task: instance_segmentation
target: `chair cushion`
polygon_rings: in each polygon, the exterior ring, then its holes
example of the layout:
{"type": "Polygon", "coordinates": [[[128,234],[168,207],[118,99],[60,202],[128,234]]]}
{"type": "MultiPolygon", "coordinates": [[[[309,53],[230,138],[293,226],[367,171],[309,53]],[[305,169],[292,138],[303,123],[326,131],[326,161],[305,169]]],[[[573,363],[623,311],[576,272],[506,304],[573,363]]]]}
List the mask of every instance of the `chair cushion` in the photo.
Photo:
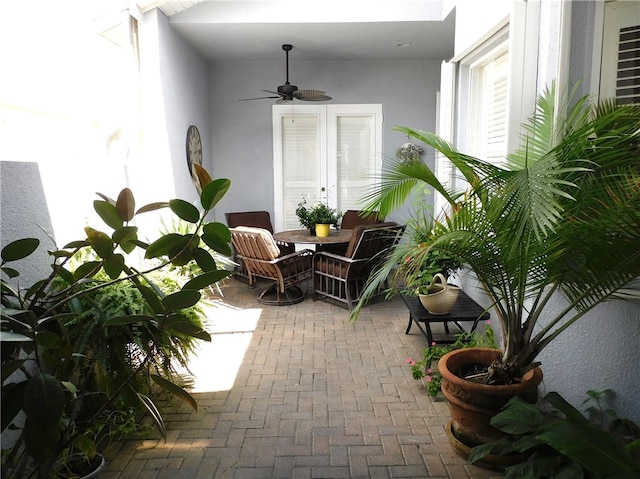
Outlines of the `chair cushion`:
{"type": "Polygon", "coordinates": [[[266,211],[251,211],[247,212],[233,212],[225,214],[228,227],[233,228],[240,226],[246,226],[266,229],[266,230],[273,234],[273,230],[270,218],[270,214],[266,211]]]}
{"type": "Polygon", "coordinates": [[[345,257],[352,258],[359,241],[364,231],[369,229],[378,228],[382,228],[394,226],[397,226],[397,223],[393,222],[388,222],[386,223],[379,223],[371,225],[358,225],[353,228],[352,236],[347,248],[345,255],[345,257]]]}
{"type": "Polygon", "coordinates": [[[263,228],[250,227],[246,226],[239,226],[235,228],[236,230],[251,233],[255,233],[260,235],[264,242],[270,255],[270,259],[273,260],[278,258],[280,254],[280,251],[271,233],[267,230],[263,228]]]}

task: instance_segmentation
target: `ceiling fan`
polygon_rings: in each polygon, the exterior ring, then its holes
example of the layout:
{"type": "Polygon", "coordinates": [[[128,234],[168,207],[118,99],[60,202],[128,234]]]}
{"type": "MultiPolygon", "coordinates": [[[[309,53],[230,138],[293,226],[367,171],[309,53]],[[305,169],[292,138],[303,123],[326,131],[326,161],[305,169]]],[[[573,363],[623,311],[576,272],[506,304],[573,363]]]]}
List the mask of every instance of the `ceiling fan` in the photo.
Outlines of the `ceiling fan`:
{"type": "Polygon", "coordinates": [[[276,96],[268,96],[253,98],[242,99],[241,101],[264,99],[277,99],[276,103],[280,104],[289,102],[295,99],[305,101],[325,101],[333,99],[330,96],[326,95],[324,91],[318,90],[304,90],[298,89],[298,87],[289,83],[289,53],[293,48],[293,46],[289,44],[283,44],[282,47],[286,54],[286,81],[284,85],[278,86],[277,91],[265,90],[261,90],[261,91],[275,95],[276,96]]]}

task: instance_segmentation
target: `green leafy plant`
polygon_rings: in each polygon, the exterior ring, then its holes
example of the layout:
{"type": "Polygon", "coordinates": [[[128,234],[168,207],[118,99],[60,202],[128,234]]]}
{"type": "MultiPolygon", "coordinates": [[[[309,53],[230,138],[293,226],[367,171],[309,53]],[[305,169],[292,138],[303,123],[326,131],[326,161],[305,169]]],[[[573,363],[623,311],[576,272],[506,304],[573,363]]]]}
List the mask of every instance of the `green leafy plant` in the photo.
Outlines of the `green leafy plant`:
{"type": "Polygon", "coordinates": [[[200,210],[187,201],[178,199],[136,207],[133,192],[123,189],[116,200],[100,194],[93,207],[111,232],[85,227],[85,237],[49,252],[52,258],[50,274],[25,290],[13,285],[20,272],[16,262],[29,257],[39,246],[39,239],[27,238],[8,243],[2,250],[0,268],[4,276],[0,282],[1,301],[2,381],[2,432],[14,431],[18,438],[11,448],[3,452],[2,473],[3,477],[53,477],[58,467],[78,452],[89,459],[97,453],[96,428],[121,406],[134,402],[145,409],[163,436],[165,432],[161,413],[149,393],[151,383],[197,409],[197,402],[187,391],[161,374],[171,354],[194,339],[210,340],[209,334],[185,312],[201,300],[200,290],[228,276],[231,271],[219,270],[211,254],[199,246],[202,242],[220,254],[231,255],[229,230],[224,224],[206,221],[206,216],[231,186],[229,180],[212,178],[198,165],[194,165],[201,185],[200,210]],[[136,216],[168,207],[176,216],[196,226],[190,234],[166,233],[151,243],[142,242],[132,221],[136,216]],[[202,272],[168,295],[148,280],[149,275],[170,266],[186,265],[196,261],[202,272]],[[127,297],[126,306],[100,303],[101,292],[108,290],[104,297],[124,291],[127,296],[136,289],[136,297],[127,297]],[[100,334],[95,337],[113,341],[116,351],[99,350],[91,340],[91,328],[100,334]],[[141,249],[147,262],[141,266],[128,264],[129,254],[141,249]],[[119,288],[124,282],[133,288],[119,288]],[[128,308],[139,302],[139,309],[128,308]]]}
{"type": "Polygon", "coordinates": [[[310,207],[308,207],[306,197],[298,205],[296,212],[301,226],[307,228],[311,228],[318,224],[328,224],[337,226],[343,214],[329,207],[327,204],[320,201],[315,203],[310,207]]]}
{"type": "Polygon", "coordinates": [[[505,469],[505,479],[530,479],[561,478],[565,479],[600,478],[633,479],[640,476],[640,426],[627,419],[619,418],[612,409],[603,409],[602,402],[604,397],[611,394],[610,389],[601,392],[588,391],[588,397],[583,404],[596,403],[588,408],[586,417],[555,392],[548,393],[540,404],[530,404],[517,397],[512,398],[502,411],[492,418],[491,424],[508,435],[495,442],[473,447],[468,462],[477,462],[488,454],[504,455],[514,453],[527,453],[529,458],[522,463],[505,469]]]}
{"type": "Polygon", "coordinates": [[[428,347],[424,349],[421,361],[416,361],[409,357],[404,361],[410,366],[413,378],[417,380],[425,379],[427,389],[431,397],[435,397],[441,392],[442,377],[434,365],[441,358],[446,354],[454,350],[473,347],[481,347],[496,348],[495,334],[488,320],[482,334],[463,332],[457,335],[455,342],[448,344],[438,344],[434,342],[428,347]]]}
{"type": "MultiPolygon", "coordinates": [[[[386,216],[402,205],[415,187],[431,186],[450,204],[451,213],[438,217],[433,239],[428,246],[460,259],[475,276],[491,301],[501,333],[503,355],[492,367],[484,380],[488,384],[511,384],[540,364],[536,359],[543,349],[600,303],[613,299],[639,297],[639,292],[630,290],[628,283],[640,276],[640,136],[640,105],[591,104],[586,96],[573,102],[572,93],[556,102],[555,85],[538,97],[535,115],[525,124],[521,147],[506,157],[505,166],[493,164],[460,152],[452,145],[433,133],[401,127],[395,129],[437,150],[452,162],[466,182],[463,188],[453,191],[442,184],[431,169],[422,162],[396,162],[384,173],[379,186],[366,197],[366,208],[386,216]],[[548,308],[549,302],[558,293],[567,300],[566,308],[548,308]]],[[[396,267],[397,258],[392,258],[373,272],[351,319],[355,320],[361,309],[396,267]]]]}

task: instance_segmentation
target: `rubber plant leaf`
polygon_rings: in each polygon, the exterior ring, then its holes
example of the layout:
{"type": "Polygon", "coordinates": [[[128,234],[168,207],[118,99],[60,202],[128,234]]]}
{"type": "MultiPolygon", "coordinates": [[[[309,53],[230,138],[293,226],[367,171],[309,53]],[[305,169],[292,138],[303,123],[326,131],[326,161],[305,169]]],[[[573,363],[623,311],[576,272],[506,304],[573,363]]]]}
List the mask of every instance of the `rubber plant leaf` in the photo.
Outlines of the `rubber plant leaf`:
{"type": "Polygon", "coordinates": [[[209,333],[198,326],[186,321],[182,320],[180,321],[172,321],[166,324],[167,328],[187,336],[196,338],[204,341],[211,342],[211,337],[209,333]]]}
{"type": "Polygon", "coordinates": [[[223,255],[227,256],[231,256],[232,252],[231,248],[228,242],[216,234],[212,234],[205,231],[203,231],[202,238],[205,244],[215,251],[223,255]]]}
{"type": "Polygon", "coordinates": [[[227,225],[219,222],[211,222],[203,225],[203,231],[209,234],[215,235],[219,237],[224,241],[229,242],[231,241],[231,234],[227,225]]]}
{"type": "Polygon", "coordinates": [[[143,206],[137,210],[135,214],[139,214],[152,211],[155,211],[169,206],[169,202],[154,202],[156,203],[151,203],[143,206]]]}
{"type": "Polygon", "coordinates": [[[137,234],[138,228],[134,226],[124,226],[117,229],[113,232],[112,237],[113,241],[119,244],[137,239],[137,234]]]}
{"type": "Polygon", "coordinates": [[[193,224],[197,223],[200,219],[200,213],[197,208],[188,202],[184,200],[178,199],[174,199],[169,201],[169,206],[172,211],[179,217],[183,220],[193,224]]]}
{"type": "Polygon", "coordinates": [[[82,264],[74,271],[73,275],[76,281],[82,278],[88,278],[92,277],[100,270],[102,266],[102,262],[94,261],[90,261],[92,262],[87,262],[82,264]]]}
{"type": "Polygon", "coordinates": [[[116,202],[116,208],[120,216],[123,220],[127,222],[132,220],[135,214],[135,200],[132,191],[128,188],[124,188],[120,193],[116,202]]]}
{"type": "Polygon", "coordinates": [[[178,244],[183,241],[183,236],[179,234],[175,233],[171,233],[161,237],[157,240],[152,243],[147,247],[145,257],[146,259],[155,258],[166,255],[169,255],[169,252],[178,244]]]}
{"type": "Polygon", "coordinates": [[[186,290],[182,290],[169,295],[162,299],[162,303],[167,311],[175,311],[193,306],[198,303],[201,297],[201,292],[194,290],[186,290]]]}
{"type": "Polygon", "coordinates": [[[20,260],[30,255],[36,250],[40,243],[39,239],[33,238],[26,238],[14,241],[6,245],[2,250],[0,254],[2,259],[4,262],[20,260]]]}
{"type": "Polygon", "coordinates": [[[113,254],[114,246],[111,237],[105,233],[87,226],[85,229],[89,243],[96,253],[102,258],[107,258],[113,254]]]}
{"type": "Polygon", "coordinates": [[[208,172],[200,165],[194,162],[193,167],[199,184],[201,188],[203,188],[212,181],[212,180],[208,172]]]}
{"type": "Polygon", "coordinates": [[[156,291],[149,287],[144,285],[136,285],[137,289],[139,290],[143,297],[154,313],[158,314],[162,314],[165,312],[164,308],[156,291]]]}
{"type": "Polygon", "coordinates": [[[232,273],[231,271],[223,270],[215,270],[200,275],[193,278],[183,285],[183,289],[198,290],[202,289],[215,283],[231,275],[232,273]]]}
{"type": "Polygon", "coordinates": [[[56,378],[48,374],[40,372],[35,375],[28,381],[24,394],[24,410],[28,418],[38,424],[44,429],[48,429],[53,427],[58,424],[63,413],[65,400],[63,387],[56,378]]]}
{"type": "Polygon", "coordinates": [[[205,186],[203,186],[202,192],[200,197],[203,208],[208,211],[212,209],[220,200],[225,195],[229,188],[231,183],[229,179],[217,179],[212,181],[205,186]]]}
{"type": "Polygon", "coordinates": [[[93,201],[94,209],[105,223],[113,229],[117,229],[123,226],[123,219],[117,209],[114,205],[106,201],[98,200],[93,201]]]}
{"type": "MultiPolygon", "coordinates": [[[[196,248],[193,252],[193,256],[195,260],[198,265],[204,272],[208,272],[216,270],[217,266],[215,260],[210,253],[206,250],[202,248],[196,248]]],[[[198,288],[190,288],[193,289],[200,289],[198,288]]]]}

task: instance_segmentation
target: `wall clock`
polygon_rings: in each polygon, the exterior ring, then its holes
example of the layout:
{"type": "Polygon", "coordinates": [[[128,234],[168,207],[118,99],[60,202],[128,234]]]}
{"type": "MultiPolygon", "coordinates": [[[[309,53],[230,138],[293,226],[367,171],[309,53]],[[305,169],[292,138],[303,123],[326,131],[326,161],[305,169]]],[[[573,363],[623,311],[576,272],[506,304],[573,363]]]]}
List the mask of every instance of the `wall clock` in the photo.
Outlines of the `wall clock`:
{"type": "Polygon", "coordinates": [[[193,163],[202,166],[202,146],[200,134],[197,127],[194,125],[189,125],[186,136],[186,155],[189,172],[195,184],[197,190],[200,192],[200,187],[198,179],[193,167],[193,163]]]}

